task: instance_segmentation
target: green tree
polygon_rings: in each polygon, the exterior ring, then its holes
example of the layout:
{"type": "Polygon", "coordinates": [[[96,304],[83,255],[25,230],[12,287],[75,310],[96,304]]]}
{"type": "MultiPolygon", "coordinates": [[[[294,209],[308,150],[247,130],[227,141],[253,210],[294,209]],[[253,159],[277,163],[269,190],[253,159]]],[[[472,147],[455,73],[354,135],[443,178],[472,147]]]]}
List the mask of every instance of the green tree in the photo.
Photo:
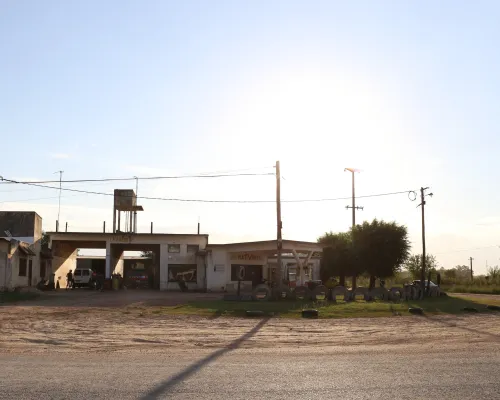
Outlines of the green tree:
{"type": "Polygon", "coordinates": [[[41,246],[44,248],[48,247],[50,240],[50,236],[44,231],[42,231],[41,246]]]}
{"type": "Polygon", "coordinates": [[[466,282],[470,281],[470,267],[466,265],[458,265],[453,268],[456,270],[456,277],[457,281],[466,282]]]}
{"type": "Polygon", "coordinates": [[[452,281],[456,280],[457,276],[457,272],[455,268],[450,268],[452,269],[445,269],[443,275],[447,280],[451,280],[452,281]]]}
{"type": "Polygon", "coordinates": [[[399,271],[409,256],[410,244],[408,236],[407,228],[394,222],[386,222],[375,219],[371,222],[365,222],[352,228],[352,238],[354,246],[357,267],[355,269],[358,273],[367,272],[370,276],[370,287],[374,287],[375,278],[385,278],[393,276],[399,271]]]}
{"type": "Polygon", "coordinates": [[[488,275],[491,279],[495,280],[499,278],[500,278],[500,270],[499,266],[496,266],[492,267],[488,267],[487,270],[488,275]]]}
{"type": "Polygon", "coordinates": [[[345,277],[352,274],[354,270],[354,261],[351,235],[346,232],[336,233],[330,232],[325,234],[318,239],[318,242],[323,245],[323,249],[320,268],[321,279],[325,282],[332,277],[339,277],[339,284],[345,287],[345,277]]]}
{"type": "MultiPolygon", "coordinates": [[[[422,255],[411,255],[404,264],[404,268],[409,272],[413,279],[420,279],[421,275],[422,263],[422,255]]],[[[436,275],[438,263],[434,255],[426,254],[426,275],[430,271],[432,276],[436,275]]]]}

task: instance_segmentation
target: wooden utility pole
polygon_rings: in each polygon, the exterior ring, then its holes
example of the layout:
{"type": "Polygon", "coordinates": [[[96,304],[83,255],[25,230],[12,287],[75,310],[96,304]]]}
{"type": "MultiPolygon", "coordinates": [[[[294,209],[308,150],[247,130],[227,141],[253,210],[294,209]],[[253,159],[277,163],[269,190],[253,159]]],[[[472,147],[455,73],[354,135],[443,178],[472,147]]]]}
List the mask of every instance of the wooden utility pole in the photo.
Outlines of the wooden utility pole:
{"type": "MultiPolygon", "coordinates": [[[[133,233],[137,233],[137,211],[134,211],[133,218],[133,227],[131,230],[133,233]]],[[[135,194],[136,198],[136,202],[137,202],[138,190],[138,177],[134,177],[136,180],[136,190],[135,194]]]]}
{"type": "Polygon", "coordinates": [[[281,180],[280,173],[280,162],[276,161],[276,199],[277,221],[277,267],[276,271],[277,275],[276,282],[278,288],[281,287],[282,277],[282,231],[281,208],[280,185],[281,180]]]}
{"type": "MultiPolygon", "coordinates": [[[[421,193],[421,203],[418,205],[421,206],[422,231],[422,257],[421,282],[421,298],[423,298],[425,291],[426,286],[425,283],[426,256],[425,228],[425,203],[426,205],[425,196],[426,196],[425,192],[429,187],[421,187],[420,191],[421,193]]],[[[430,196],[434,195],[431,192],[429,195],[430,196]]]]}
{"type": "MultiPolygon", "coordinates": [[[[351,172],[352,176],[352,206],[346,206],[346,209],[352,208],[352,226],[353,230],[356,225],[356,221],[355,216],[356,210],[363,210],[363,207],[356,206],[355,203],[355,173],[360,171],[353,168],[345,168],[343,172],[347,171],[351,172]]],[[[356,279],[358,277],[354,276],[352,278],[352,290],[356,289],[357,284],[356,279]]]]}
{"type": "Polygon", "coordinates": [[[59,191],[58,210],[57,223],[57,227],[59,226],[60,214],[61,201],[62,183],[62,176],[64,171],[60,170],[61,171],[57,171],[54,173],[59,173],[59,191]]]}
{"type": "Polygon", "coordinates": [[[469,258],[470,262],[470,271],[471,283],[473,280],[473,260],[475,260],[471,257],[469,258]]]}

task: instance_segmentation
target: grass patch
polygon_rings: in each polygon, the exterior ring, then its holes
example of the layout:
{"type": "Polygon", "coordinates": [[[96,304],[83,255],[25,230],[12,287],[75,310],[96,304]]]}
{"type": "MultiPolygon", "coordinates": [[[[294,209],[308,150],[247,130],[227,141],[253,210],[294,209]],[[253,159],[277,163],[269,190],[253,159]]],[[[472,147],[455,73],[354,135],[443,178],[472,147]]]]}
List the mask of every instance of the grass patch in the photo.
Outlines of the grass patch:
{"type": "Polygon", "coordinates": [[[483,294],[487,294],[500,295],[500,285],[487,285],[489,286],[483,285],[451,285],[453,286],[442,285],[443,290],[449,293],[460,293],[483,294]]]}
{"type": "Polygon", "coordinates": [[[300,318],[302,309],[313,308],[319,310],[319,318],[350,318],[373,317],[386,317],[396,315],[411,315],[407,312],[409,307],[422,307],[426,314],[464,314],[463,307],[475,307],[481,312],[492,312],[485,308],[486,304],[500,305],[500,298],[496,300],[480,299],[463,296],[447,296],[449,297],[431,298],[420,301],[415,301],[396,303],[378,301],[370,302],[360,301],[348,302],[338,301],[337,303],[321,302],[282,301],[270,302],[234,302],[221,300],[201,302],[193,302],[173,307],[161,307],[150,311],[155,314],[182,315],[192,315],[212,317],[226,316],[243,317],[247,310],[259,310],[270,316],[277,316],[287,318],[300,318]]]}
{"type": "Polygon", "coordinates": [[[40,296],[38,295],[40,294],[29,292],[17,292],[13,291],[15,292],[0,292],[0,304],[17,302],[29,300],[32,300],[40,296]]]}

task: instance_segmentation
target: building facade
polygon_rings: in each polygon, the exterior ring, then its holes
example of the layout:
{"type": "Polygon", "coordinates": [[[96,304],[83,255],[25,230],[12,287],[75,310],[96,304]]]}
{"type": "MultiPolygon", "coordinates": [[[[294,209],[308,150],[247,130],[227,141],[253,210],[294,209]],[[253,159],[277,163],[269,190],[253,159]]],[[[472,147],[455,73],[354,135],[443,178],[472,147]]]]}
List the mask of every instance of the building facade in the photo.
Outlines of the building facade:
{"type": "MultiPolygon", "coordinates": [[[[142,269],[151,283],[150,287],[162,290],[179,290],[179,281],[185,281],[189,290],[230,291],[241,281],[247,289],[266,281],[273,280],[278,271],[276,256],[276,240],[266,241],[208,245],[208,235],[158,234],[144,234],[80,233],[50,232],[52,253],[52,269],[61,288],[66,286],[65,277],[68,271],[76,268],[78,259],[79,265],[85,265],[108,278],[115,274],[127,278],[135,271],[126,263],[132,259],[125,256],[126,251],[142,251],[151,253],[151,264],[144,262],[142,269]],[[78,257],[77,249],[106,249],[106,257],[78,257]]],[[[283,240],[282,279],[290,282],[292,286],[301,284],[312,279],[319,279],[319,254],[321,247],[317,243],[283,240]]]]}
{"type": "Polygon", "coordinates": [[[5,258],[5,254],[8,254],[5,262],[0,261],[0,286],[10,290],[19,287],[35,286],[37,283],[46,278],[47,268],[41,268],[42,263],[41,248],[42,250],[42,218],[35,212],[26,212],[2,211],[0,214],[0,237],[3,243],[0,252],[0,259],[5,258]]]}

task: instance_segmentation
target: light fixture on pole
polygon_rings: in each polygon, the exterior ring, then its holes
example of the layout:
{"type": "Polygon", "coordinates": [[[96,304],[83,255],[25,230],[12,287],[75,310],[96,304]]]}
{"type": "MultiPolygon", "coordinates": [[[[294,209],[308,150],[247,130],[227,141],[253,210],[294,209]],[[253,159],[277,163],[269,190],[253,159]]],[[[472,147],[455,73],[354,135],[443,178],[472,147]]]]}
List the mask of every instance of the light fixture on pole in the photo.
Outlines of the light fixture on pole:
{"type": "Polygon", "coordinates": [[[355,219],[355,211],[358,210],[363,210],[364,208],[365,207],[355,205],[355,174],[356,172],[360,172],[360,170],[352,168],[345,168],[343,172],[347,171],[351,172],[352,176],[352,205],[350,206],[346,206],[346,209],[352,209],[352,227],[356,226],[355,219]]]}

